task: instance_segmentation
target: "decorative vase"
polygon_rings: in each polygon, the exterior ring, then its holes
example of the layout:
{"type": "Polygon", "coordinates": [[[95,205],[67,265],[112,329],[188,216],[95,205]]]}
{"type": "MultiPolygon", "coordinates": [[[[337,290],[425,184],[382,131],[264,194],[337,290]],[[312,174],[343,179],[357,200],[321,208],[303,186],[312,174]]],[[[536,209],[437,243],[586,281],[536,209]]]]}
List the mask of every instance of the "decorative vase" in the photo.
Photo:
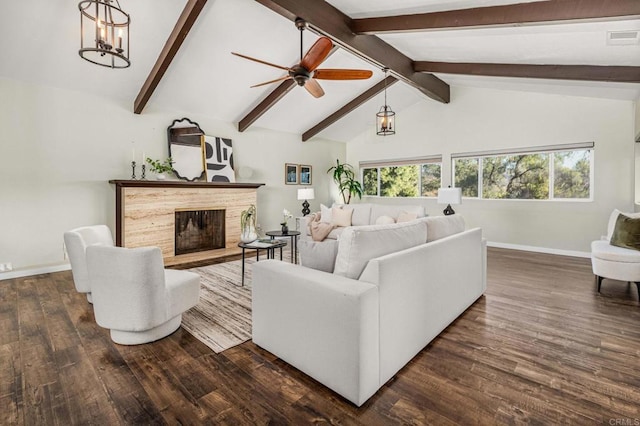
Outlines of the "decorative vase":
{"type": "Polygon", "coordinates": [[[288,226],[285,222],[285,224],[281,224],[282,226],[281,230],[282,234],[288,234],[288,226]]]}
{"type": "Polygon", "coordinates": [[[258,237],[254,227],[248,227],[242,230],[240,238],[243,243],[249,243],[255,241],[258,237]]]}
{"type": "Polygon", "coordinates": [[[156,179],[159,180],[166,180],[166,175],[163,173],[157,173],[156,175],[156,179]]]}

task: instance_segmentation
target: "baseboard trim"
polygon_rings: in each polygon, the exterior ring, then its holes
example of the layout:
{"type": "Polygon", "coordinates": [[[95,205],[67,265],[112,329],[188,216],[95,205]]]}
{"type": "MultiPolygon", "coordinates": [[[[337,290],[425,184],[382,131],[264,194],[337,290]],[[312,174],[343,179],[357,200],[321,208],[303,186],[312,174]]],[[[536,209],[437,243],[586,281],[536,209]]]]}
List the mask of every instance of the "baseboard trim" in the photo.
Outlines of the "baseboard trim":
{"type": "Polygon", "coordinates": [[[534,252],[557,255],[568,256],[573,257],[590,258],[592,253],[587,252],[568,250],[541,247],[504,243],[487,241],[487,246],[491,247],[508,249],[534,252]]]}
{"type": "Polygon", "coordinates": [[[68,270],[72,269],[71,268],[69,263],[65,263],[63,264],[47,265],[36,267],[21,269],[11,270],[13,271],[0,272],[0,281],[5,280],[30,276],[48,273],[58,272],[68,270]]]}

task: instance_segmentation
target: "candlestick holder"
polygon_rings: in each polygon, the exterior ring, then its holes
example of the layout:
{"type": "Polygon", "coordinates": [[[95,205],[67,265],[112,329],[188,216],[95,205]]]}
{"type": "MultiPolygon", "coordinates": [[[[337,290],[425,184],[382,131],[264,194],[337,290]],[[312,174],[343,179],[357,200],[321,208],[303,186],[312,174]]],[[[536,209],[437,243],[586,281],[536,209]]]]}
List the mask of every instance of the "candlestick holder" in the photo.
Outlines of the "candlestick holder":
{"type": "Polygon", "coordinates": [[[131,179],[134,180],[136,179],[135,171],[136,167],[136,162],[134,161],[131,162],[132,172],[131,179]]]}
{"type": "Polygon", "coordinates": [[[141,179],[144,180],[145,180],[146,172],[146,165],[143,164],[141,167],[141,179]]]}

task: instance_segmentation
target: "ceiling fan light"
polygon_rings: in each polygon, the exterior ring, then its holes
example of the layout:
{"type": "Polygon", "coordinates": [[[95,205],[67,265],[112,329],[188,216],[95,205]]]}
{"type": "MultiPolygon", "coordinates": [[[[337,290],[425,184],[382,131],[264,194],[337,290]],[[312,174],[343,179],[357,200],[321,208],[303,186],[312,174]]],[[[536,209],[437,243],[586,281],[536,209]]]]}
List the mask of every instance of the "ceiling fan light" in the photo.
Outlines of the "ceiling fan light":
{"type": "Polygon", "coordinates": [[[80,44],[79,55],[84,59],[95,64],[111,68],[126,68],[130,66],[129,53],[129,34],[130,16],[120,8],[118,0],[83,0],[78,5],[80,13],[80,44]]]}

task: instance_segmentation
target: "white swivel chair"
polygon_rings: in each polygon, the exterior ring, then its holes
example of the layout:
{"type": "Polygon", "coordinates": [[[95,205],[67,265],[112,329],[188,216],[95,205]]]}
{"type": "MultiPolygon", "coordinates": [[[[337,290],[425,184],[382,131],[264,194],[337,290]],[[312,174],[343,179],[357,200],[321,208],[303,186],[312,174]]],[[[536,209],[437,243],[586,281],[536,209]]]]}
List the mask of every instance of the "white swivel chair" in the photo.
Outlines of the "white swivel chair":
{"type": "Polygon", "coordinates": [[[81,293],[85,293],[90,304],[92,301],[91,288],[89,280],[86,263],[86,248],[91,245],[98,245],[114,246],[112,235],[110,229],[105,225],[96,225],[77,228],[64,233],[64,241],[71,265],[74,283],[77,291],[81,293]]]}
{"type": "MultiPolygon", "coordinates": [[[[621,212],[618,210],[614,210],[610,217],[608,225],[607,235],[600,240],[593,241],[591,245],[591,253],[592,269],[597,281],[597,289],[599,293],[603,278],[621,281],[634,282],[638,289],[638,293],[640,298],[640,251],[616,246],[610,244],[611,237],[613,233],[618,216],[621,212]]],[[[634,213],[622,213],[630,217],[640,217],[640,214],[634,213]]]]}
{"type": "Polygon", "coordinates": [[[160,249],[156,247],[126,248],[94,245],[87,248],[87,263],[92,292],[96,322],[102,327],[110,329],[111,338],[116,343],[124,345],[135,345],[154,341],[169,335],[179,328],[183,313],[198,303],[200,290],[200,275],[188,271],[165,269],[160,249]]]}

